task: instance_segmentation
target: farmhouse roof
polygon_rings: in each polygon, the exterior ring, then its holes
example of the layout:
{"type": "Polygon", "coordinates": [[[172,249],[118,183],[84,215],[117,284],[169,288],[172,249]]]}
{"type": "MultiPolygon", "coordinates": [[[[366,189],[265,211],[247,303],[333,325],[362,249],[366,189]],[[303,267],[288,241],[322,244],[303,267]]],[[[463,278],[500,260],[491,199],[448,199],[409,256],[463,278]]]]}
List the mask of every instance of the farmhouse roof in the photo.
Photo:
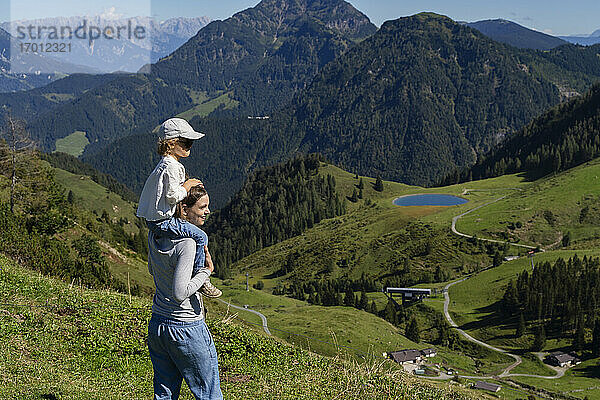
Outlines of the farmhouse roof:
{"type": "Polygon", "coordinates": [[[403,350],[390,353],[395,362],[401,363],[409,361],[414,361],[418,360],[421,356],[421,352],[418,350],[413,349],[409,349],[407,350],[403,350]]]}
{"type": "Polygon", "coordinates": [[[559,363],[574,362],[575,362],[576,358],[569,354],[557,352],[555,353],[550,354],[550,356],[556,359],[559,363]]]}
{"type": "Polygon", "coordinates": [[[431,355],[432,354],[436,354],[436,349],[434,348],[429,348],[421,350],[421,353],[425,356],[431,355]]]}
{"type": "Polygon", "coordinates": [[[476,381],[473,387],[476,389],[486,390],[494,392],[498,392],[501,388],[501,386],[493,383],[490,383],[482,381],[476,381]]]}

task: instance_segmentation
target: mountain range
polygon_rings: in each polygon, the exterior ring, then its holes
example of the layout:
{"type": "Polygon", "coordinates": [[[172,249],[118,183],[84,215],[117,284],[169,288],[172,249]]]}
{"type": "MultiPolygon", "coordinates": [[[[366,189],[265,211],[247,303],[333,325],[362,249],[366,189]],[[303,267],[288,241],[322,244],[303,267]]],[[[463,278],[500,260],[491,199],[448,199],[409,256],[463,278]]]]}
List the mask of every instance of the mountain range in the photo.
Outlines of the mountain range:
{"type": "MultiPolygon", "coordinates": [[[[207,134],[186,164],[190,173],[202,177],[214,193],[219,206],[240,187],[246,174],[257,167],[285,160],[297,152],[319,152],[345,169],[363,174],[412,184],[431,185],[456,167],[470,165],[504,138],[516,131],[545,109],[557,103],[572,91],[583,91],[594,79],[594,68],[600,72],[600,62],[596,49],[562,46],[546,53],[510,47],[489,39],[476,30],[435,14],[421,14],[386,22],[378,32],[357,44],[321,69],[309,85],[282,109],[270,115],[269,120],[248,120],[246,116],[233,118],[222,112],[219,117],[192,117],[192,124],[207,134]],[[561,85],[570,81],[569,90],[561,85]]],[[[108,148],[95,154],[84,154],[83,158],[105,172],[109,172],[136,190],[156,160],[150,158],[154,148],[146,132],[116,141],[108,148]],[[125,163],[131,168],[120,168],[125,163]]]]}
{"type": "MultiPolygon", "coordinates": [[[[436,14],[425,13],[384,23],[379,31],[364,15],[342,0],[264,0],[255,7],[239,12],[227,20],[211,22],[172,54],[152,65],[150,75],[118,75],[80,94],[48,104],[49,92],[33,94],[25,101],[9,95],[1,102],[11,104],[13,112],[27,119],[29,131],[47,152],[54,150],[56,140],[82,130],[89,141],[82,158],[138,191],[156,161],[152,129],[165,119],[181,113],[197,128],[207,133],[186,163],[189,172],[204,179],[211,187],[217,204],[222,205],[240,187],[246,175],[256,168],[291,158],[296,152],[319,152],[347,169],[368,175],[421,185],[431,185],[457,167],[466,166],[548,108],[573,95],[584,92],[600,75],[599,49],[564,45],[545,52],[516,48],[496,42],[473,29],[436,14]],[[247,119],[251,116],[271,117],[267,119],[247,119]]],[[[79,88],[78,77],[68,77],[64,82],[79,88]]]]}
{"type": "MultiPolygon", "coordinates": [[[[0,92],[8,92],[39,87],[72,73],[90,73],[97,74],[103,72],[122,71],[136,72],[145,65],[168,55],[183,44],[209,22],[208,17],[197,17],[191,18],[181,17],[160,21],[147,17],[140,17],[128,19],[108,19],[97,16],[82,16],[78,17],[63,17],[13,21],[0,23],[0,43],[2,76],[0,78],[0,92]],[[61,54],[60,58],[44,55],[29,54],[9,57],[11,41],[20,42],[17,27],[22,27],[21,32],[27,32],[26,27],[69,27],[74,30],[84,22],[89,26],[127,26],[129,21],[135,26],[147,28],[147,40],[140,41],[134,38],[119,40],[95,40],[90,43],[86,40],[71,40],[71,51],[61,54]],[[13,32],[12,39],[8,32],[13,32]]],[[[18,48],[13,42],[13,51],[18,48]]],[[[47,37],[50,31],[48,30],[43,37],[47,37]]]]}
{"type": "Polygon", "coordinates": [[[562,36],[558,36],[562,39],[567,41],[571,43],[589,46],[600,43],[600,28],[588,35],[578,35],[562,36]]]}
{"type": "Polygon", "coordinates": [[[526,48],[542,50],[548,50],[567,43],[564,39],[556,37],[524,27],[511,21],[499,19],[488,20],[466,23],[466,25],[478,30],[492,39],[519,48],[526,48]]]}
{"type": "MultiPolygon", "coordinates": [[[[17,20],[0,24],[3,29],[11,33],[15,40],[25,41],[44,40],[50,42],[57,39],[49,38],[52,28],[56,28],[61,36],[62,29],[70,28],[74,33],[80,27],[85,28],[80,35],[84,35],[85,39],[79,40],[67,40],[71,45],[68,52],[52,56],[64,62],[80,65],[87,66],[90,72],[136,72],[147,63],[154,62],[169,54],[179,47],[210,21],[207,17],[197,17],[189,18],[181,17],[160,21],[150,17],[117,18],[109,16],[96,15],[90,16],[56,17],[31,20],[17,20]],[[97,39],[91,39],[92,29],[101,29],[103,33],[107,28],[116,31],[117,27],[128,28],[119,30],[119,38],[113,33],[110,41],[102,35],[97,39]],[[138,27],[143,28],[143,35],[136,36],[128,31],[134,31],[138,27]],[[39,38],[35,30],[36,27],[44,27],[39,38]],[[31,39],[29,29],[31,25],[34,29],[31,39]]],[[[31,68],[42,68],[35,65],[31,68]]]]}

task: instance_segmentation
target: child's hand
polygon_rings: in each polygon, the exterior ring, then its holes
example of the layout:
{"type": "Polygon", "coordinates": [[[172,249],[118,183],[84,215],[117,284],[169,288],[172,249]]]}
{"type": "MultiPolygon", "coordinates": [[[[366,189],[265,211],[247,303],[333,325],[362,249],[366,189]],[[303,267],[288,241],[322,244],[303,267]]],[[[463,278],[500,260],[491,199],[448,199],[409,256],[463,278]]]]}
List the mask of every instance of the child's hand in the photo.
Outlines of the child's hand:
{"type": "Polygon", "coordinates": [[[191,188],[198,185],[204,188],[202,181],[195,179],[192,178],[187,180],[183,183],[183,187],[185,188],[187,192],[189,192],[191,188]]]}
{"type": "Polygon", "coordinates": [[[204,267],[210,271],[211,273],[214,271],[214,267],[212,259],[207,246],[205,245],[204,244],[205,258],[205,263],[204,267]]]}

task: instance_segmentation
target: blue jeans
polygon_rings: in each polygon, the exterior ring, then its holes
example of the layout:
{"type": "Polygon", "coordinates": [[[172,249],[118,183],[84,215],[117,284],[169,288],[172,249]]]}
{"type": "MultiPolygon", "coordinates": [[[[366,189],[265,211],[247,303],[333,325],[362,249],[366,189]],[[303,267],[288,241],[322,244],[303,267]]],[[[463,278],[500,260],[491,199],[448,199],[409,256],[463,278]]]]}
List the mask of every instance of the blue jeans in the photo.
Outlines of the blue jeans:
{"type": "Polygon", "coordinates": [[[174,217],[172,217],[167,219],[158,221],[146,221],[148,228],[158,237],[168,237],[169,239],[192,238],[196,243],[196,252],[192,276],[194,276],[204,267],[205,259],[204,245],[208,245],[208,237],[206,233],[196,226],[184,220],[174,217]]]}
{"type": "Polygon", "coordinates": [[[204,320],[189,322],[177,321],[153,314],[148,327],[148,346],[154,372],[153,386],[155,400],[178,400],[182,382],[184,378],[196,400],[223,400],[221,392],[216,349],[211,335],[204,320]]]}

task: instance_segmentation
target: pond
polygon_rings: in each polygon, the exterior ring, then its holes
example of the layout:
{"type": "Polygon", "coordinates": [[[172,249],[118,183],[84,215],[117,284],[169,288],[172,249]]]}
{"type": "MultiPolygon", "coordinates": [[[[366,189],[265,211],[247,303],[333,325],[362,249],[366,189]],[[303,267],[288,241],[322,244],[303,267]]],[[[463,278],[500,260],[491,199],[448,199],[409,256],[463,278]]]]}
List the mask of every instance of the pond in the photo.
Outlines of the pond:
{"type": "Polygon", "coordinates": [[[468,202],[469,200],[456,196],[443,194],[418,194],[414,195],[408,195],[397,198],[393,201],[393,204],[399,206],[450,206],[464,204],[468,202]]]}

